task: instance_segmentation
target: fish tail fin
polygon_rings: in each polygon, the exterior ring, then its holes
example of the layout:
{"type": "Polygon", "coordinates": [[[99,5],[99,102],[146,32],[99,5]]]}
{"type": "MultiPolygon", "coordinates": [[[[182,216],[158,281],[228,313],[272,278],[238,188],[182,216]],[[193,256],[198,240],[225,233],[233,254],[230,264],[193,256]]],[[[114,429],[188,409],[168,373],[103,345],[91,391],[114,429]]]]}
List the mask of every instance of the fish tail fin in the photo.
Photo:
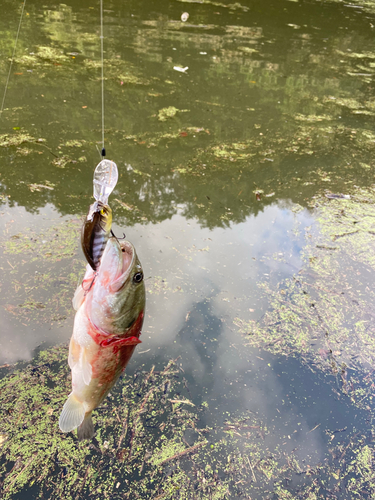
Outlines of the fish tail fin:
{"type": "Polygon", "coordinates": [[[63,432],[69,432],[80,426],[83,421],[85,417],[85,410],[83,404],[77,399],[73,393],[71,393],[68,398],[64,405],[63,409],[60,416],[59,423],[60,430],[63,432]]]}
{"type": "Polygon", "coordinates": [[[80,441],[87,439],[92,439],[95,433],[92,419],[91,410],[90,412],[86,413],[83,421],[77,430],[77,436],[80,441]]]}

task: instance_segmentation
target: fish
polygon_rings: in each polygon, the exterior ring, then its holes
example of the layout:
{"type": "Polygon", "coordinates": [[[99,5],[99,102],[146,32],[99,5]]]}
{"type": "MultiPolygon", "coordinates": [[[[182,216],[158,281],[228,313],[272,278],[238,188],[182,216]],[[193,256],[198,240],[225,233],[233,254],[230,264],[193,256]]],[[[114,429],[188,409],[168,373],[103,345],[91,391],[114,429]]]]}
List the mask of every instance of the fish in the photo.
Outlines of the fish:
{"type": "Polygon", "coordinates": [[[91,205],[86,219],[83,225],[81,235],[81,245],[85,256],[92,269],[95,271],[97,268],[111,232],[112,220],[112,212],[111,208],[100,201],[97,201],[91,205]]]}
{"type": "Polygon", "coordinates": [[[144,318],[146,298],[142,267],[133,245],[127,240],[118,241],[115,237],[109,237],[99,266],[96,273],[88,263],[83,281],[78,287],[73,298],[73,305],[76,310],[72,336],[69,347],[68,363],[72,373],[72,390],[63,407],[59,420],[60,431],[66,433],[77,429],[78,440],[91,439],[94,435],[94,428],[92,418],[92,412],[105,398],[127,365],[137,345],[142,342],[139,338],[144,318]]]}

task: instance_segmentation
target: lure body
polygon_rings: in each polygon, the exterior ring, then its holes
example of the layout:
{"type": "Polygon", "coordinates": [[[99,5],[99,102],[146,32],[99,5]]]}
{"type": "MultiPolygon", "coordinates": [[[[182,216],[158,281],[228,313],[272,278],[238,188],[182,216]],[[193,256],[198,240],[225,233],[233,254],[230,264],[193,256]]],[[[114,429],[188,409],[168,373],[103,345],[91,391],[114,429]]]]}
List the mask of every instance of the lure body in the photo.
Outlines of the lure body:
{"type": "Polygon", "coordinates": [[[87,260],[92,269],[96,271],[99,265],[101,257],[103,253],[111,231],[112,221],[112,212],[111,208],[100,201],[97,201],[91,205],[86,219],[82,227],[81,240],[82,249],[87,260]]]}

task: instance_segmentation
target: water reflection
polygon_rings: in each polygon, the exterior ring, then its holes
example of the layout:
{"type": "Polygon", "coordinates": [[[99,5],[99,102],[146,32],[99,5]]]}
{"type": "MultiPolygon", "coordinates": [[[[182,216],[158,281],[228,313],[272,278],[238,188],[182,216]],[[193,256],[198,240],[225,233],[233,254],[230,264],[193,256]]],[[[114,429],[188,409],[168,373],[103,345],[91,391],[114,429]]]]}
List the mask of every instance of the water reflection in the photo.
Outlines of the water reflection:
{"type": "MultiPolygon", "coordinates": [[[[180,357],[188,393],[194,405],[209,405],[200,422],[214,429],[208,439],[212,445],[229,420],[251,415],[259,419],[260,450],[279,452],[289,473],[284,485],[291,492],[309,483],[308,469],[326,460],[332,442],[343,447],[358,429],[366,436],[366,408],[358,410],[350,397],[332,391],[340,389],[339,378],[320,375],[319,367],[305,360],[268,354],[275,337],[261,342],[266,351],[244,345],[248,339],[234,323],[239,318],[245,325],[262,318],[271,304],[257,286],[260,282],[276,289],[307,266],[301,255],[305,229],[314,224],[314,197],[327,191],[345,194],[372,183],[375,136],[373,132],[374,100],[372,93],[374,14],[332,2],[253,2],[249,5],[181,2],[112,2],[106,3],[106,135],[108,155],[119,165],[120,179],[110,201],[114,214],[116,235],[123,231],[136,247],[145,272],[148,293],[143,345],[138,347],[127,370],[127,374],[165,365],[171,357],[180,357]],[[290,468],[291,455],[303,466],[290,468]],[[185,24],[180,19],[183,9],[190,13],[185,24]],[[185,72],[174,71],[174,66],[189,67],[185,72]]],[[[22,30],[5,111],[0,126],[0,213],[4,229],[1,238],[1,364],[30,359],[41,344],[45,347],[69,340],[72,329],[71,298],[85,264],[78,247],[81,218],[92,201],[92,175],[99,158],[95,147],[100,140],[100,84],[97,12],[84,4],[47,2],[43,7],[31,2],[22,30]]],[[[0,74],[6,76],[18,14],[16,6],[6,1],[0,23],[0,74]]],[[[371,287],[371,281],[354,278],[359,268],[349,267],[352,288],[371,287]]],[[[264,499],[264,490],[252,496],[264,499]]],[[[281,301],[292,300],[280,293],[281,301]]]]}
{"type": "MultiPolygon", "coordinates": [[[[115,6],[109,8],[106,38],[106,97],[108,150],[119,165],[125,160],[134,170],[120,179],[118,190],[135,210],[122,213],[128,223],[143,220],[162,220],[171,215],[166,205],[182,203],[188,207],[187,217],[197,217],[208,227],[222,225],[225,220],[238,222],[258,210],[254,190],[273,193],[279,199],[288,198],[303,205],[315,193],[324,189],[344,190],[354,183],[364,186],[371,178],[370,156],[373,148],[371,129],[373,106],[367,83],[372,74],[371,27],[362,26],[360,36],[356,30],[357,18],[349,19],[345,11],[332,6],[311,4],[303,11],[285,1],[265,20],[256,8],[250,18],[246,8],[230,11],[192,4],[191,20],[197,15],[198,23],[183,23],[163,6],[145,10],[142,17],[131,15],[135,7],[124,13],[115,6]],[[163,122],[158,121],[158,112],[168,106],[187,111],[163,122]],[[327,26],[320,15],[321,9],[336,22],[327,26]],[[189,67],[187,74],[180,74],[172,69],[175,64],[189,67]],[[140,192],[147,192],[149,196],[140,202],[140,192]],[[215,198],[223,196],[226,202],[220,205],[215,198]],[[173,196],[160,196],[168,190],[173,196]],[[305,17],[294,22],[297,15],[305,17]]],[[[9,148],[0,147],[4,160],[12,168],[2,171],[2,182],[10,201],[24,204],[28,209],[52,202],[64,213],[83,212],[87,201],[85,195],[92,164],[98,163],[95,148],[100,126],[99,57],[93,13],[86,23],[79,22],[80,11],[67,4],[39,11],[31,5],[18,51],[17,63],[7,98],[8,109],[3,118],[3,132],[18,136],[18,128],[28,132],[31,139],[9,148]],[[39,32],[31,29],[36,19],[49,41],[41,40],[39,32]],[[30,192],[30,184],[47,185],[53,188],[30,192]],[[26,171],[22,179],[14,173],[20,169],[26,171]]],[[[12,46],[8,32],[3,45],[12,46]]],[[[3,59],[2,66],[5,74],[7,65],[3,59]]],[[[262,197],[262,204],[273,201],[262,197]]]]}
{"type": "MultiPolygon", "coordinates": [[[[257,282],[262,278],[274,282],[291,275],[300,265],[298,232],[294,237],[294,230],[312,223],[307,211],[296,214],[287,209],[281,210],[275,205],[267,208],[256,217],[250,217],[245,223],[233,226],[231,230],[217,229],[212,231],[200,229],[198,222],[188,221],[180,214],[158,225],[137,226],[127,229],[115,223],[113,227],[116,235],[124,229],[137,249],[145,270],[146,285],[148,290],[147,319],[146,326],[150,336],[146,343],[151,350],[162,345],[169,345],[175,338],[182,322],[199,300],[209,301],[214,311],[230,321],[237,315],[256,318],[260,316],[257,282]]],[[[79,245],[80,218],[62,218],[48,206],[37,215],[32,216],[22,209],[6,208],[2,214],[7,233],[3,238],[3,288],[2,301],[5,317],[17,319],[36,332],[27,338],[28,354],[23,356],[18,347],[4,349],[2,363],[26,358],[43,341],[48,344],[70,338],[72,321],[71,299],[84,268],[84,260],[79,245]],[[53,326],[53,340],[50,332],[53,326]]],[[[21,326],[13,331],[12,338],[22,343],[26,337],[21,326]]],[[[9,331],[4,329],[2,343],[7,342],[9,331]]]]}

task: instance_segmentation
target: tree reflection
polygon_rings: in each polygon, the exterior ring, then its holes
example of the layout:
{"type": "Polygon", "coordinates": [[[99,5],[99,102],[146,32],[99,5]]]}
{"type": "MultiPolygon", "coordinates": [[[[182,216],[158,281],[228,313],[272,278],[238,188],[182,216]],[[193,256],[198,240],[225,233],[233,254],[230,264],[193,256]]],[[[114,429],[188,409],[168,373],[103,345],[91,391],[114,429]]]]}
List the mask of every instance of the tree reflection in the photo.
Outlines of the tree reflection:
{"type": "MultiPolygon", "coordinates": [[[[162,4],[156,8],[133,2],[125,9],[117,2],[111,2],[106,13],[105,54],[106,142],[108,154],[120,167],[120,179],[112,201],[119,223],[128,225],[144,221],[161,221],[174,215],[179,207],[187,218],[197,218],[203,226],[212,228],[242,221],[276,199],[288,199],[307,207],[313,195],[324,190],[349,191],[351,184],[366,185],[374,179],[372,159],[375,139],[371,131],[375,111],[369,84],[374,72],[369,29],[359,18],[349,21],[342,7],[332,4],[323,6],[331,24],[322,19],[321,6],[311,5],[299,13],[286,1],[284,10],[271,10],[267,17],[255,8],[253,19],[246,16],[246,9],[233,10],[208,4],[191,4],[189,23],[179,21],[179,5],[162,4]],[[160,110],[169,106],[185,111],[163,121],[158,120],[160,110]],[[179,64],[190,67],[185,75],[174,71],[172,67],[179,64]],[[353,22],[360,30],[349,32],[341,29],[353,22]],[[276,16],[282,12],[283,25],[276,16]]],[[[1,134],[28,134],[35,139],[9,148],[6,141],[0,149],[2,198],[33,211],[52,202],[62,214],[85,212],[91,197],[92,174],[99,157],[95,148],[101,138],[99,45],[97,13],[88,6],[79,8],[68,3],[41,7],[32,4],[25,17],[0,130],[1,134]]],[[[16,24],[20,12],[8,1],[4,7],[0,68],[2,76],[6,74],[14,41],[14,30],[4,27],[9,18],[16,24]]]]}

